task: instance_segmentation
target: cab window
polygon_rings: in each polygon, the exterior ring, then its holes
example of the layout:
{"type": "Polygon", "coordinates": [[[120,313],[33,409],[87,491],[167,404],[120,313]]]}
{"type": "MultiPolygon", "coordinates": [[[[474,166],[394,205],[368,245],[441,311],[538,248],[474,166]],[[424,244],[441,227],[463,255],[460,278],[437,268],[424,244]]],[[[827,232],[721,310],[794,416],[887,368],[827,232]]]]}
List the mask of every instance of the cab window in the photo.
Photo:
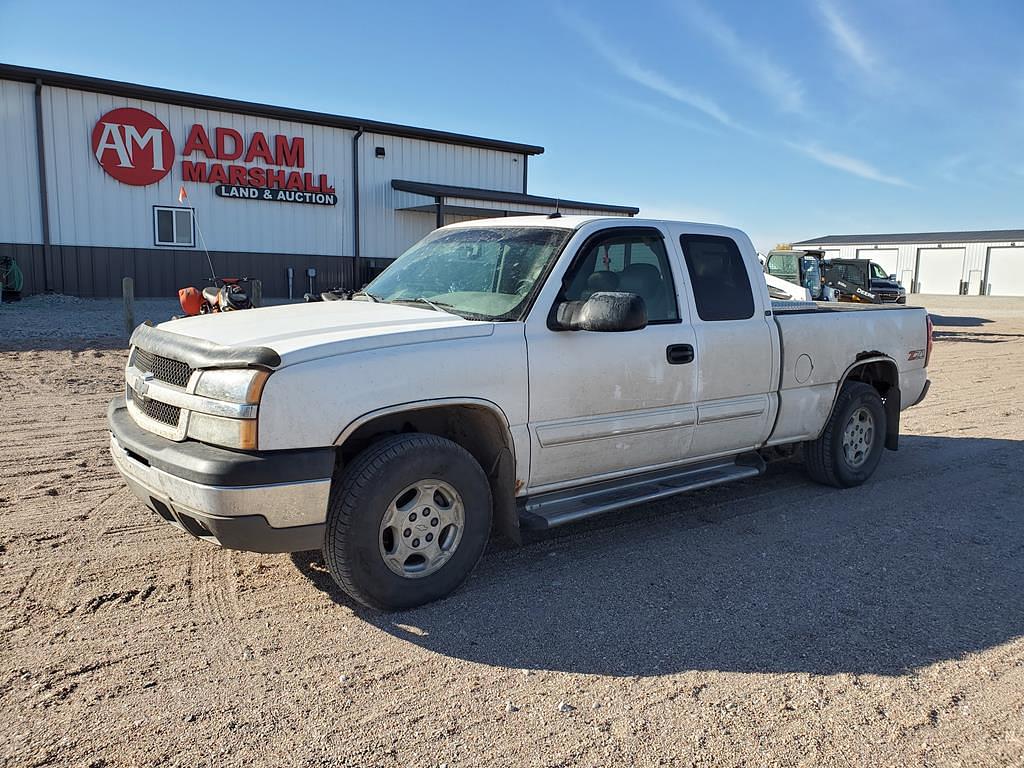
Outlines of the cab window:
{"type": "Polygon", "coordinates": [[[718,321],[748,319],[754,315],[754,301],[745,263],[736,242],[729,237],[706,235],[681,235],[680,242],[693,289],[695,305],[700,319],[706,321],[718,321]]]}
{"type": "Polygon", "coordinates": [[[649,324],[679,321],[679,316],[675,290],[666,250],[661,235],[647,232],[634,232],[609,235],[589,242],[581,252],[565,277],[561,301],[584,301],[596,292],[628,292],[637,294],[644,300],[649,324]]]}

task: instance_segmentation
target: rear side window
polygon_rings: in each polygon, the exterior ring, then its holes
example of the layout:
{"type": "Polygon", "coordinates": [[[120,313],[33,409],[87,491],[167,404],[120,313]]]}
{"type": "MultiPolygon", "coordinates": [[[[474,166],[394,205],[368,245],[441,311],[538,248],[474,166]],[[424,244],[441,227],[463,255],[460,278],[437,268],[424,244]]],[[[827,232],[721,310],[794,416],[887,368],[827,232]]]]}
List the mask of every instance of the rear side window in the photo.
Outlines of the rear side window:
{"type": "Polygon", "coordinates": [[[727,237],[707,235],[681,235],[680,242],[691,281],[697,313],[702,321],[716,321],[748,319],[754,315],[754,301],[744,261],[734,240],[727,237]]]}

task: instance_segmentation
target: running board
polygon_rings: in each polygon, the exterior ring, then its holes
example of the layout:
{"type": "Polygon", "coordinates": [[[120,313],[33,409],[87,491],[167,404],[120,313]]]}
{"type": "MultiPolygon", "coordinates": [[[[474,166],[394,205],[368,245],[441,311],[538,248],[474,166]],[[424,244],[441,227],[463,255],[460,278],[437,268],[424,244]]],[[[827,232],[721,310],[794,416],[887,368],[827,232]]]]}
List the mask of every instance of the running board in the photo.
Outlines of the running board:
{"type": "Polygon", "coordinates": [[[541,530],[563,525],[614,510],[698,489],[759,475],[765,471],[765,462],[757,453],[750,453],[739,457],[658,471],[527,497],[520,507],[520,526],[527,529],[541,530]]]}

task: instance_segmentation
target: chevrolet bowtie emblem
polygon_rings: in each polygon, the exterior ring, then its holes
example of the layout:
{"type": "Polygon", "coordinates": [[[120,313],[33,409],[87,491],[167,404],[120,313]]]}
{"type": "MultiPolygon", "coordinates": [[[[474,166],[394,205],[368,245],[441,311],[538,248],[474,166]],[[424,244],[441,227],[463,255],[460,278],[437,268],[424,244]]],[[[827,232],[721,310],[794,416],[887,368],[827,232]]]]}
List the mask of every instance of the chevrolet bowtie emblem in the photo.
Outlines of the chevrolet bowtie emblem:
{"type": "Polygon", "coordinates": [[[150,383],[154,380],[154,374],[151,372],[146,372],[137,380],[135,390],[138,396],[143,400],[147,399],[147,395],[150,383]]]}

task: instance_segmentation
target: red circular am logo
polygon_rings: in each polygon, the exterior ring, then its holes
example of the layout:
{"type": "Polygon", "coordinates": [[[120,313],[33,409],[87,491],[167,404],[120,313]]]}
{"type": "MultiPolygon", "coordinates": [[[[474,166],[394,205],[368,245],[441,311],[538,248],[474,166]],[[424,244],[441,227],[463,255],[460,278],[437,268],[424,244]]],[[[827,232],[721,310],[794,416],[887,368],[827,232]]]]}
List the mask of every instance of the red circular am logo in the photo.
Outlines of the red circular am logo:
{"type": "Polygon", "coordinates": [[[124,184],[143,186],[158,182],[170,172],[174,157],[174,145],[170,132],[160,120],[148,112],[134,108],[118,108],[107,113],[100,118],[93,130],[91,139],[93,154],[106,173],[124,184]]]}

